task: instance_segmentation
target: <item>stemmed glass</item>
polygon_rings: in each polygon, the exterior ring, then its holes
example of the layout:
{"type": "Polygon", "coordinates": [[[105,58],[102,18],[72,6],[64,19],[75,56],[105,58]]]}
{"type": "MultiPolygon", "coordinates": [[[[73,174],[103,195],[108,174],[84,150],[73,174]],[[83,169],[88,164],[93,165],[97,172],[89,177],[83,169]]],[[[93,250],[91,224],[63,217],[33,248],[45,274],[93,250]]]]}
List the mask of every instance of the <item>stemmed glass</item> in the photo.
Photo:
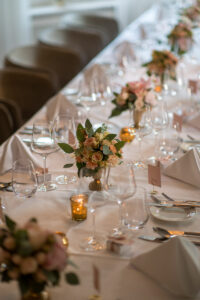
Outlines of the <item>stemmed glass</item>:
{"type": "Polygon", "coordinates": [[[12,171],[12,184],[13,190],[15,194],[17,197],[28,198],[32,196],[35,193],[37,189],[37,180],[35,170],[32,162],[28,159],[19,159],[13,162],[12,171]]]}
{"type": "Polygon", "coordinates": [[[157,106],[153,108],[151,115],[152,115],[152,123],[155,139],[155,149],[154,147],[155,156],[149,159],[152,160],[154,164],[155,160],[159,158],[159,151],[158,134],[167,128],[169,123],[168,113],[166,103],[164,100],[160,100],[162,101],[158,101],[157,106]]]}
{"type": "Polygon", "coordinates": [[[44,120],[36,120],[34,124],[33,125],[33,129],[31,147],[32,151],[42,156],[44,165],[43,178],[43,184],[41,184],[38,188],[39,191],[48,191],[56,189],[56,184],[53,183],[46,180],[46,162],[47,156],[59,150],[58,146],[52,134],[52,124],[44,120]]]}
{"type": "Polygon", "coordinates": [[[123,222],[123,205],[124,201],[131,197],[135,194],[136,190],[136,185],[134,173],[133,165],[131,162],[125,161],[120,164],[114,167],[110,167],[108,170],[107,178],[106,182],[106,190],[109,192],[110,196],[109,198],[117,202],[119,207],[119,223],[117,227],[113,229],[112,233],[109,235],[115,237],[119,237],[125,235],[125,228],[123,222]]]}
{"type": "Polygon", "coordinates": [[[146,166],[146,165],[143,160],[142,153],[142,139],[146,136],[152,133],[152,126],[151,111],[149,106],[147,106],[145,110],[142,114],[142,117],[140,121],[139,126],[136,130],[136,136],[139,143],[139,161],[138,161],[133,165],[137,168],[145,168],[146,166]]]}
{"type": "Polygon", "coordinates": [[[102,169],[101,174],[101,179],[98,179],[98,191],[92,191],[91,188],[91,182],[94,182],[95,174],[93,177],[91,172],[88,173],[88,169],[83,167],[80,171],[78,186],[78,193],[81,194],[85,195],[88,197],[88,201],[85,205],[90,213],[92,214],[92,226],[91,235],[85,239],[80,243],[80,247],[86,251],[97,251],[105,249],[105,238],[101,233],[97,232],[96,231],[95,221],[96,213],[96,209],[105,205],[109,198],[109,195],[105,189],[106,171],[105,169],[102,169]]]}
{"type": "MultiPolygon", "coordinates": [[[[54,138],[57,143],[66,143],[73,147],[74,147],[76,143],[75,132],[75,124],[74,117],[68,114],[59,114],[55,119],[53,123],[53,134],[54,138]]],[[[76,181],[76,177],[75,176],[71,176],[64,174],[57,176],[56,179],[57,183],[62,184],[66,184],[71,183],[76,181]]],[[[69,160],[68,163],[72,162],[72,157],[67,156],[69,160]]]]}

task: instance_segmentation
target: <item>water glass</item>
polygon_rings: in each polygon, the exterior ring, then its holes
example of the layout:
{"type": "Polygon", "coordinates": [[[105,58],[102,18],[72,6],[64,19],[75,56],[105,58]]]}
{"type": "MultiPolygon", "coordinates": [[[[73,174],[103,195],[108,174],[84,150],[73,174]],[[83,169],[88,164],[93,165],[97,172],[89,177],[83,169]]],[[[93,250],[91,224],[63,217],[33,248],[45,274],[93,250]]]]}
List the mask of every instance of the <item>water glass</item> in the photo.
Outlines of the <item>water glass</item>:
{"type": "Polygon", "coordinates": [[[37,188],[37,180],[35,170],[32,162],[28,159],[19,159],[15,161],[14,161],[12,169],[12,184],[13,190],[15,194],[17,197],[28,198],[32,196],[36,192],[37,188]]]}
{"type": "Polygon", "coordinates": [[[137,230],[144,227],[144,226],[147,222],[149,217],[146,203],[147,199],[147,193],[144,187],[137,186],[136,194],[126,200],[124,204],[124,225],[125,225],[129,228],[127,229],[137,230]]]}

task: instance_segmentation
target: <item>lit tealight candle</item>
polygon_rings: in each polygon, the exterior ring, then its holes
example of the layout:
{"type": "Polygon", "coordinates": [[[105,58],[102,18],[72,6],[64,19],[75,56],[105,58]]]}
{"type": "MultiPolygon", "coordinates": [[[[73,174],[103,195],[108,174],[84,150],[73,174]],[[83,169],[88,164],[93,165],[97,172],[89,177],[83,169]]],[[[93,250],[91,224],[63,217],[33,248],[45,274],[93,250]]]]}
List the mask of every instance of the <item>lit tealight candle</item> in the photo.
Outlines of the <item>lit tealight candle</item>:
{"type": "Polygon", "coordinates": [[[121,140],[126,142],[130,142],[134,139],[136,135],[135,130],[133,127],[125,127],[121,129],[120,136],[121,140]]]}
{"type": "Polygon", "coordinates": [[[75,195],[71,196],[70,200],[71,202],[72,219],[78,221],[82,221],[86,219],[87,217],[87,209],[86,205],[88,200],[88,196],[83,194],[78,194],[80,195],[75,195]]]}

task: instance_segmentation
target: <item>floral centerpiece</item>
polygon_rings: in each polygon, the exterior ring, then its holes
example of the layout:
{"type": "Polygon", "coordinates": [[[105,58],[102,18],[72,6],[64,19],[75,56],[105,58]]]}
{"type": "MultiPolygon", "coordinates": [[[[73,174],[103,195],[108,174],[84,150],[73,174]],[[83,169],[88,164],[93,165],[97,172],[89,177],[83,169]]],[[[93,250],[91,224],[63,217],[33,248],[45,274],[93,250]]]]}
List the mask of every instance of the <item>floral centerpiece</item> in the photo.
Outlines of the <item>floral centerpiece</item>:
{"type": "Polygon", "coordinates": [[[186,22],[179,22],[172,30],[168,36],[167,35],[170,44],[171,46],[171,51],[175,51],[177,47],[178,54],[181,55],[185,53],[191,48],[193,40],[193,33],[192,33],[190,25],[185,23],[186,22]]]}
{"type": "MultiPolygon", "coordinates": [[[[95,130],[94,129],[90,121],[87,119],[85,123],[85,128],[82,124],[78,124],[76,134],[78,142],[78,147],[76,148],[71,147],[69,144],[63,143],[59,143],[59,145],[64,152],[69,153],[74,153],[79,176],[82,168],[87,171],[83,176],[93,176],[94,180],[89,187],[92,190],[101,190],[101,185],[100,181],[102,169],[109,166],[113,166],[117,165],[122,157],[122,148],[125,143],[116,138],[116,134],[109,133],[105,124],[95,130]]],[[[63,167],[68,168],[73,166],[73,164],[67,164],[63,167]]]]}
{"type": "MultiPolygon", "coordinates": [[[[5,282],[9,282],[12,280],[17,280],[23,300],[41,299],[47,285],[51,285],[55,286],[59,284],[61,270],[62,272],[67,263],[67,256],[66,249],[58,236],[50,232],[39,227],[36,219],[30,219],[23,227],[19,226],[7,216],[5,215],[6,227],[0,228],[0,262],[1,266],[0,277],[1,281],[5,282]]],[[[67,281],[72,284],[79,284],[78,277],[73,273],[67,273],[66,276],[67,281]]],[[[45,299],[48,299],[47,294],[45,299]]]]}
{"type": "Polygon", "coordinates": [[[162,84],[164,82],[164,78],[166,70],[168,72],[171,79],[176,80],[176,73],[175,71],[178,60],[176,56],[171,52],[167,50],[160,51],[156,50],[155,49],[152,53],[152,59],[151,61],[144,64],[142,65],[146,67],[147,67],[147,73],[149,76],[154,75],[159,77],[162,84]]]}
{"type": "Polygon", "coordinates": [[[198,1],[197,4],[192,6],[188,7],[184,10],[182,15],[186,17],[193,22],[199,22],[200,20],[200,1],[198,1]]]}
{"type": "Polygon", "coordinates": [[[151,81],[149,80],[144,80],[143,78],[140,80],[127,83],[121,90],[120,94],[116,93],[114,93],[115,97],[116,98],[112,100],[112,102],[115,106],[115,107],[112,111],[110,117],[118,116],[119,115],[124,111],[129,110],[133,110],[135,127],[137,128],[142,114],[147,105],[152,107],[152,106],[156,104],[156,99],[155,94],[151,86],[151,81]]]}

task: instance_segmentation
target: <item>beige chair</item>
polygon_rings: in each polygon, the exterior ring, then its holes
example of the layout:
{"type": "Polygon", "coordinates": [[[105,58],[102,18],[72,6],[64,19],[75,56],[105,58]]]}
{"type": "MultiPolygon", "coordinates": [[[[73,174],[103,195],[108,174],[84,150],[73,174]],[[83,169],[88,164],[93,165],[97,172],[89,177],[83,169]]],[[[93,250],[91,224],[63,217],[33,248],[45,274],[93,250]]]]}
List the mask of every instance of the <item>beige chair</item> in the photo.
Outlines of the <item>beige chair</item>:
{"type": "Polygon", "coordinates": [[[119,28],[117,20],[115,18],[99,15],[82,14],[74,13],[70,13],[72,14],[68,14],[62,19],[62,23],[66,25],[67,26],[73,26],[71,25],[78,26],[82,26],[82,28],[92,28],[92,29],[97,31],[101,35],[104,42],[104,46],[105,46],[109,43],[117,36],[119,32],[119,28]]]}
{"type": "Polygon", "coordinates": [[[49,75],[54,82],[57,90],[61,88],[65,85],[82,69],[83,63],[78,55],[73,51],[49,47],[36,46],[26,46],[14,49],[6,56],[5,61],[5,66],[12,67],[39,72],[43,72],[49,75]]]}
{"type": "Polygon", "coordinates": [[[20,109],[22,114],[23,122],[27,120],[35,113],[45,104],[47,100],[55,94],[55,88],[53,84],[45,74],[41,74],[34,72],[27,71],[16,69],[12,69],[8,68],[6,69],[0,70],[0,98],[13,100],[18,106],[20,109]]]}
{"type": "Polygon", "coordinates": [[[101,35],[91,28],[85,30],[81,28],[52,28],[44,31],[39,35],[39,42],[44,45],[63,48],[67,50],[71,49],[72,51],[76,51],[81,58],[85,65],[95,56],[102,50],[104,46],[103,41],[101,35]]]}
{"type": "Polygon", "coordinates": [[[9,138],[9,137],[13,132],[13,124],[12,117],[9,111],[6,106],[2,103],[0,103],[0,144],[2,144],[5,140],[9,138]]]}

